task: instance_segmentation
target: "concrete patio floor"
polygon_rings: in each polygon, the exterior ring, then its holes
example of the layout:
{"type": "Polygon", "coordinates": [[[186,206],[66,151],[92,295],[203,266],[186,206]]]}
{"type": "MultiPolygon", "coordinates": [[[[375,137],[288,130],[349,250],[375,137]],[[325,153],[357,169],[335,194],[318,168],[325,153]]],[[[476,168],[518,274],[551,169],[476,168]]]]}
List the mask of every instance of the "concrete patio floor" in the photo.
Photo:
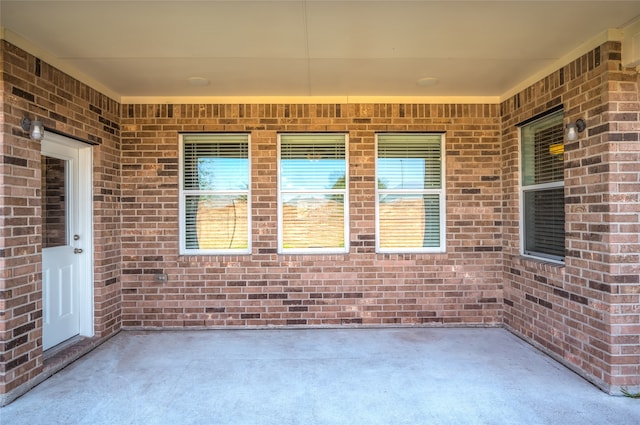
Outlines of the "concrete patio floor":
{"type": "Polygon", "coordinates": [[[124,331],[0,410],[1,425],[40,424],[278,424],[561,424],[640,425],[640,400],[608,395],[505,330],[497,328],[481,329],[386,328],[380,329],[223,330],[207,331],[124,331]]]}

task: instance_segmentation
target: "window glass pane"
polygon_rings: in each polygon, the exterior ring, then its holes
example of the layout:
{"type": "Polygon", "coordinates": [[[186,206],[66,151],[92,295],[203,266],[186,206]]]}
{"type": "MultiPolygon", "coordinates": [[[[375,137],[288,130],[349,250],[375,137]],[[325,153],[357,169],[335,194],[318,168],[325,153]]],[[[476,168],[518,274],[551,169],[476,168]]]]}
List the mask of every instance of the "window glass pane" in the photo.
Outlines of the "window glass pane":
{"type": "Polygon", "coordinates": [[[214,190],[218,191],[225,190],[244,190],[248,188],[248,158],[198,158],[197,163],[197,173],[193,173],[194,179],[186,183],[188,189],[195,188],[202,190],[214,190]]]}
{"type": "Polygon", "coordinates": [[[523,185],[540,184],[564,180],[564,138],[563,115],[561,111],[525,126],[522,129],[522,165],[523,185]]]}
{"type": "Polygon", "coordinates": [[[233,137],[209,136],[209,139],[203,139],[202,136],[184,135],[184,171],[183,188],[187,190],[243,190],[248,189],[249,180],[248,153],[248,143],[246,134],[233,137]]]}
{"type": "Polygon", "coordinates": [[[383,158],[378,160],[378,187],[386,189],[415,189],[436,188],[440,188],[440,180],[439,164],[435,169],[428,166],[425,159],[411,158],[383,158]]]}
{"type": "Polygon", "coordinates": [[[281,190],[286,191],[292,190],[303,191],[331,189],[344,189],[346,168],[344,135],[281,135],[280,166],[280,176],[281,190]]]}
{"type": "Polygon", "coordinates": [[[379,242],[380,248],[411,248],[438,247],[440,243],[440,205],[439,195],[430,195],[408,194],[401,195],[379,194],[379,242]]]}
{"type": "Polygon", "coordinates": [[[42,208],[42,248],[48,248],[67,245],[67,197],[66,172],[67,160],[44,156],[41,156],[41,170],[42,188],[41,192],[42,200],[41,204],[42,208]]]}
{"type": "Polygon", "coordinates": [[[186,195],[186,249],[246,249],[248,245],[248,222],[247,195],[186,195]]]}
{"type": "Polygon", "coordinates": [[[316,160],[298,159],[283,159],[281,162],[281,188],[286,191],[291,190],[300,190],[304,191],[330,189],[345,189],[345,160],[340,160],[320,159],[316,160]]]}
{"type": "Polygon", "coordinates": [[[442,172],[441,165],[441,136],[437,135],[378,135],[378,159],[377,164],[378,182],[379,188],[394,189],[413,189],[440,188],[442,172]]]}
{"type": "Polygon", "coordinates": [[[560,257],[564,257],[565,253],[564,243],[565,239],[564,224],[565,220],[564,211],[564,188],[556,188],[554,189],[529,191],[524,194],[525,247],[525,253],[530,254],[543,254],[560,257]]]}
{"type": "Polygon", "coordinates": [[[282,213],[283,217],[282,224],[283,248],[287,249],[304,248],[344,248],[344,230],[345,208],[343,194],[333,194],[310,196],[289,194],[282,196],[282,213]]]}

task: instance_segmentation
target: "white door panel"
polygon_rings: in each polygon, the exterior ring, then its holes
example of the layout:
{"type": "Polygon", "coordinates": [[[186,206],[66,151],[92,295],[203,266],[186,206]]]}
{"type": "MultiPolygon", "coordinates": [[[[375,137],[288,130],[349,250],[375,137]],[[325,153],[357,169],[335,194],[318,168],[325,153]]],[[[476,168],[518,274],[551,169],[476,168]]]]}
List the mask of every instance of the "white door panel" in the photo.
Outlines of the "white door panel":
{"type": "Polygon", "coordinates": [[[42,246],[43,312],[43,350],[48,349],[80,334],[89,336],[93,334],[92,286],[91,235],[91,219],[87,220],[87,215],[91,216],[90,188],[91,180],[85,176],[90,173],[90,154],[83,153],[83,149],[92,149],[85,145],[53,135],[42,141],[42,246]],[[83,164],[81,160],[88,158],[89,164],[83,164]]]}
{"type": "Polygon", "coordinates": [[[79,334],[79,316],[77,282],[75,257],[70,246],[43,249],[43,296],[45,300],[43,315],[43,345],[48,348],[79,334]]]}

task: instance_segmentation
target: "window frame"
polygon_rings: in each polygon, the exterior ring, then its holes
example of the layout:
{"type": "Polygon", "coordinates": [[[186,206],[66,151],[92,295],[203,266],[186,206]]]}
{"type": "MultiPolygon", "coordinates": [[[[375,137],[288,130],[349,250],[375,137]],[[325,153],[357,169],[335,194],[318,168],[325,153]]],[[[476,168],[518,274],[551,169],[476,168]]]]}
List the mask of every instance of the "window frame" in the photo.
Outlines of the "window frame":
{"type": "MultiPolygon", "coordinates": [[[[524,142],[523,131],[525,127],[547,120],[556,119],[560,115],[560,122],[564,123],[564,111],[562,107],[558,107],[533,117],[517,125],[518,129],[518,163],[519,177],[518,181],[519,193],[519,223],[520,255],[529,258],[541,261],[549,262],[561,265],[565,265],[565,256],[559,256],[547,253],[531,250],[527,248],[526,217],[525,218],[526,211],[525,198],[526,194],[541,191],[559,189],[564,189],[565,185],[564,171],[562,180],[551,182],[528,184],[524,183],[525,176],[524,169],[524,142]]],[[[562,135],[563,145],[565,142],[564,125],[562,125],[562,135]]],[[[564,247],[566,251],[566,233],[564,241],[564,247]]],[[[564,222],[566,227],[566,214],[565,212],[564,222]]],[[[565,193],[563,200],[567,197],[565,193]]],[[[564,204],[566,207],[566,200],[564,204]]]]}
{"type": "Polygon", "coordinates": [[[391,253],[446,253],[446,240],[447,236],[446,221],[446,136],[444,132],[396,132],[382,133],[375,133],[374,159],[375,173],[375,247],[376,253],[386,254],[391,253]],[[378,184],[379,176],[379,166],[378,162],[379,148],[379,136],[413,136],[439,136],[440,140],[440,188],[436,189],[402,189],[398,190],[388,189],[380,189],[378,184]],[[439,207],[439,246],[435,247],[421,247],[417,248],[407,247],[403,247],[385,248],[381,247],[380,198],[381,191],[389,193],[406,194],[418,194],[423,195],[427,194],[438,195],[439,207]]]}
{"type": "Polygon", "coordinates": [[[277,156],[276,160],[277,186],[277,250],[278,254],[345,254],[349,253],[350,247],[350,221],[349,212],[350,208],[349,197],[349,134],[344,132],[284,132],[277,135],[277,156]],[[291,191],[283,190],[282,186],[282,136],[292,136],[290,135],[328,137],[335,137],[340,134],[344,139],[344,161],[345,165],[344,184],[344,189],[299,191],[291,191]],[[284,227],[283,194],[306,193],[318,193],[329,193],[333,192],[342,194],[344,199],[343,206],[343,224],[344,246],[339,247],[297,248],[284,248],[284,227]]]}
{"type": "MultiPolygon", "coordinates": [[[[178,160],[179,186],[179,255],[243,255],[250,254],[252,249],[251,190],[252,180],[251,137],[250,133],[227,133],[206,132],[202,133],[179,133],[179,158],[178,160]],[[211,136],[214,143],[217,136],[241,136],[246,137],[247,149],[247,166],[248,176],[247,189],[242,191],[238,190],[222,190],[218,191],[204,190],[184,190],[185,178],[185,144],[190,142],[185,142],[184,136],[195,135],[204,137],[211,136]],[[195,249],[191,248],[187,248],[186,243],[187,228],[186,219],[186,200],[188,195],[203,194],[207,194],[211,195],[216,194],[226,194],[241,193],[246,194],[247,200],[247,248],[213,249],[201,248],[195,249]]],[[[207,143],[203,141],[199,143],[207,143]]]]}

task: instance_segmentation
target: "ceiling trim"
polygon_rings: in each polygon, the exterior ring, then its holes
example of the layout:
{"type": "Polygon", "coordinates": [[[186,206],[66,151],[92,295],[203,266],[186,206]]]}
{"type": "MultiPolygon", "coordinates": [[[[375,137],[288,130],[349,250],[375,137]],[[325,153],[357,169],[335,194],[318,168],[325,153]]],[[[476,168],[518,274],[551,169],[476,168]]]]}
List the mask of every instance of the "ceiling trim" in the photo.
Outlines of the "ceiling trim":
{"type": "Polygon", "coordinates": [[[429,97],[423,96],[199,96],[186,96],[182,97],[170,96],[122,96],[121,104],[361,104],[365,103],[370,104],[374,103],[385,104],[498,104],[501,99],[497,96],[433,96],[429,97]]]}
{"type": "Polygon", "coordinates": [[[640,72],[640,18],[624,28],[624,37],[622,43],[622,65],[626,67],[636,67],[637,72],[640,72]]]}
{"type": "Polygon", "coordinates": [[[121,95],[98,81],[72,67],[48,52],[8,29],[0,26],[0,39],[3,39],[54,67],[92,88],[116,101],[120,102],[121,95]]]}

